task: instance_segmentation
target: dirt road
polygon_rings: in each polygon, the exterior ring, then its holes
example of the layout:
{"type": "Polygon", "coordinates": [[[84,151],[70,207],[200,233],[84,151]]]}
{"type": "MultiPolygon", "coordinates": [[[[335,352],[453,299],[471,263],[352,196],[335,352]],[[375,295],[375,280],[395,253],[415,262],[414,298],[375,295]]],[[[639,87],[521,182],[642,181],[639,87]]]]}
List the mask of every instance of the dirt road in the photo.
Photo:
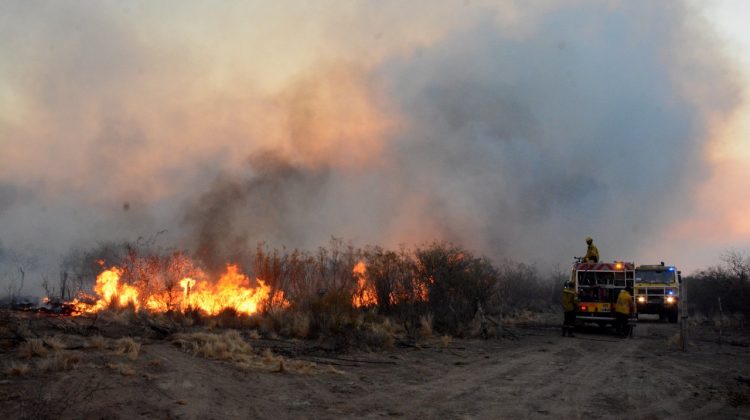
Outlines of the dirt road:
{"type": "MultiPolygon", "coordinates": [[[[144,341],[137,360],[82,349],[78,368],[56,372],[30,372],[17,377],[5,376],[0,383],[0,408],[7,418],[31,417],[82,418],[333,418],[378,417],[439,418],[750,418],[750,352],[747,335],[728,336],[720,347],[712,329],[695,330],[690,352],[684,353],[675,348],[676,325],[641,322],[633,339],[619,339],[597,330],[579,332],[576,338],[562,338],[556,328],[515,329],[516,339],[487,340],[455,340],[446,345],[438,339],[425,341],[420,348],[400,346],[385,352],[339,355],[307,353],[301,358],[318,363],[313,373],[282,373],[243,370],[228,362],[204,359],[185,352],[166,341],[144,341]],[[130,370],[105,368],[114,361],[130,370]]],[[[277,345],[302,346],[306,343],[276,341],[277,345]]],[[[257,349],[269,341],[249,340],[257,349]]],[[[7,364],[11,356],[5,353],[2,361],[7,364]]]]}

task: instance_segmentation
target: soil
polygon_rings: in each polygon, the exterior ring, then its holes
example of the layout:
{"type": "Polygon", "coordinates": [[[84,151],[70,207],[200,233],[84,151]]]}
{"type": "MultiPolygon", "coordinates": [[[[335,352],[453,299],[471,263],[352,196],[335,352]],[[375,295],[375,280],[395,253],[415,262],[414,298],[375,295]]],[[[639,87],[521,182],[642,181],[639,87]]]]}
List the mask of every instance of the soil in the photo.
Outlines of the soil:
{"type": "Polygon", "coordinates": [[[181,419],[395,417],[428,418],[750,418],[750,335],[746,332],[724,331],[721,343],[715,330],[704,326],[692,327],[689,351],[683,353],[678,346],[676,323],[639,322],[633,338],[621,339],[600,328],[580,329],[574,338],[561,337],[559,327],[530,326],[508,329],[505,338],[484,340],[430,339],[419,342],[398,341],[392,349],[374,352],[331,353],[312,341],[255,339],[243,332],[243,337],[258,351],[267,348],[288,357],[286,365],[300,359],[313,369],[293,370],[274,365],[256,369],[239,368],[236,363],[193,356],[165,338],[138,337],[141,348],[135,361],[109,347],[98,349],[85,347],[83,333],[70,327],[77,321],[31,317],[28,328],[38,334],[54,333],[66,346],[58,351],[79,360],[74,366],[46,372],[36,366],[45,358],[20,359],[12,333],[5,332],[0,362],[4,368],[0,381],[0,410],[5,418],[177,418],[181,419]],[[13,363],[24,363],[30,368],[24,373],[5,371],[13,363]]]}

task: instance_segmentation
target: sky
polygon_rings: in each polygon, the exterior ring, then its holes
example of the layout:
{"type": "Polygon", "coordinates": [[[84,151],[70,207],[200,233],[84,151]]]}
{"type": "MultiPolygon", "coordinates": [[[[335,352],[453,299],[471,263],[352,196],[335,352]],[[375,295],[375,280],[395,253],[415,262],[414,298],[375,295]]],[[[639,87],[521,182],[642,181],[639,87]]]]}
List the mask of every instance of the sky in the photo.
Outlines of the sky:
{"type": "Polygon", "coordinates": [[[145,1],[47,2],[10,0],[0,3],[0,283],[15,281],[19,261],[31,261],[34,281],[57,276],[60,261],[73,250],[92,248],[103,242],[158,237],[162,245],[187,250],[210,266],[241,259],[261,241],[276,247],[314,249],[335,236],[358,245],[409,246],[447,240],[498,261],[508,258],[547,267],[565,265],[585,251],[584,237],[593,236],[604,259],[673,263],[688,272],[715,264],[726,250],[750,251],[750,145],[750,109],[745,96],[750,78],[750,33],[742,20],[750,6],[739,0],[651,2],[566,0],[552,1],[289,1],[149,2],[145,1]]]}

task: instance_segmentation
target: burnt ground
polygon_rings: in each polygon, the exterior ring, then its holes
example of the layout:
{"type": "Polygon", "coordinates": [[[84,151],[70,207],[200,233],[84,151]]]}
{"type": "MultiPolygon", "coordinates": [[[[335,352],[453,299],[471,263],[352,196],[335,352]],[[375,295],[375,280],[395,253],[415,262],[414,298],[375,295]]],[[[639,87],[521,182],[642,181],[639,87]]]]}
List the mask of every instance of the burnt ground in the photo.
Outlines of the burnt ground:
{"type": "Polygon", "coordinates": [[[633,339],[620,339],[598,329],[580,330],[575,338],[560,338],[558,328],[540,326],[511,328],[503,339],[477,340],[427,339],[418,344],[398,340],[392,349],[374,352],[331,353],[312,341],[255,339],[245,331],[242,336],[260,356],[257,364],[240,366],[236,361],[214,360],[192,355],[168,338],[136,337],[140,346],[137,356],[117,353],[116,335],[127,331],[101,329],[105,343],[92,347],[84,336],[92,330],[77,328],[78,320],[32,317],[22,320],[31,332],[47,338],[47,355],[21,359],[17,331],[6,328],[0,360],[4,369],[0,381],[0,410],[5,418],[179,418],[183,419],[393,417],[436,418],[750,418],[750,334],[725,331],[720,345],[714,328],[693,326],[689,351],[684,353],[677,348],[677,325],[654,322],[639,324],[633,339]],[[266,349],[285,355],[287,359],[272,358],[266,349]]]}

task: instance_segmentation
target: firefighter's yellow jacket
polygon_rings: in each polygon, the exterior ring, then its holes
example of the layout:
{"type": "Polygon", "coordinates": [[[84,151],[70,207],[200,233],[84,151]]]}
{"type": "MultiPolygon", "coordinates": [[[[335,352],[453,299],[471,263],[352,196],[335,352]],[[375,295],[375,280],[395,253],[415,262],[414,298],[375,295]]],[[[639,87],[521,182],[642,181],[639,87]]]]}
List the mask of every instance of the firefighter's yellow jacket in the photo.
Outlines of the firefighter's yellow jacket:
{"type": "Polygon", "coordinates": [[[626,290],[622,290],[619,294],[616,304],[615,311],[627,315],[631,315],[634,311],[634,306],[633,302],[632,297],[626,290]]]}
{"type": "Polygon", "coordinates": [[[598,262],[599,260],[599,252],[597,247],[592,243],[593,244],[588,245],[587,252],[584,258],[584,261],[589,262],[598,262]]]}
{"type": "Polygon", "coordinates": [[[574,289],[568,288],[564,288],[563,293],[562,300],[562,304],[564,312],[575,311],[578,300],[574,289]]]}

